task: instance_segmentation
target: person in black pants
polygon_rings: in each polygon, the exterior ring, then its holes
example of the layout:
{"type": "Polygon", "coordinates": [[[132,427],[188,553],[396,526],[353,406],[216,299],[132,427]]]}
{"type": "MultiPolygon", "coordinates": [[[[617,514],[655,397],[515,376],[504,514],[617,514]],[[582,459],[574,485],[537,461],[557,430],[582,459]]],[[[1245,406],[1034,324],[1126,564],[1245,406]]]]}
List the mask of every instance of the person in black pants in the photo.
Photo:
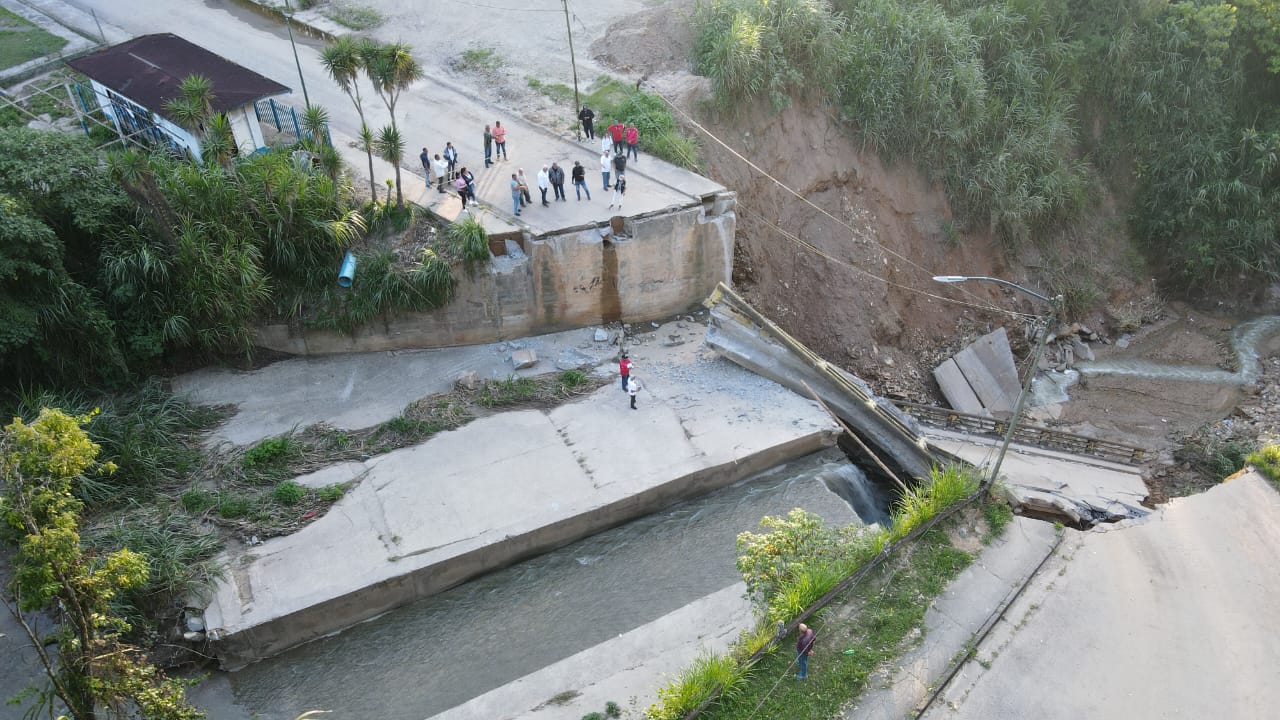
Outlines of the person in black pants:
{"type": "Polygon", "coordinates": [[[585,180],[585,168],[581,165],[579,161],[575,161],[571,174],[571,178],[574,185],[578,201],[580,201],[583,193],[585,192],[589,201],[591,196],[585,180]]]}
{"type": "Polygon", "coordinates": [[[549,175],[549,179],[554,192],[554,199],[558,201],[566,201],[564,186],[565,180],[565,174],[563,169],[556,163],[552,163],[549,175]]]}
{"type": "Polygon", "coordinates": [[[585,139],[595,139],[593,124],[595,113],[588,106],[583,105],[580,110],[578,117],[582,123],[585,139]]]}

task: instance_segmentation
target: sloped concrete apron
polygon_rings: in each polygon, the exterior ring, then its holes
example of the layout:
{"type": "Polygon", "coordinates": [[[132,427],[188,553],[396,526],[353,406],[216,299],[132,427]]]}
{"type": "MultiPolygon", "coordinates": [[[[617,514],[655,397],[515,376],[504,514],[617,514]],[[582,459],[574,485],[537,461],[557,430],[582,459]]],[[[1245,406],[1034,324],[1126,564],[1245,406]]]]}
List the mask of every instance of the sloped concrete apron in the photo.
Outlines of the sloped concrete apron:
{"type": "MultiPolygon", "coordinates": [[[[212,646],[224,668],[232,669],[328,634],[511,563],[727,485],[774,466],[834,444],[839,430],[816,405],[776,385],[768,397],[709,391],[696,402],[667,402],[663,387],[650,388],[638,411],[629,410],[621,390],[612,383],[581,401],[552,410],[510,412],[477,421],[414,446],[363,463],[362,481],[322,518],[291,536],[276,538],[229,560],[229,575],[214,589],[205,617],[212,646]]],[[[673,386],[672,399],[686,390],[673,386]]]]}

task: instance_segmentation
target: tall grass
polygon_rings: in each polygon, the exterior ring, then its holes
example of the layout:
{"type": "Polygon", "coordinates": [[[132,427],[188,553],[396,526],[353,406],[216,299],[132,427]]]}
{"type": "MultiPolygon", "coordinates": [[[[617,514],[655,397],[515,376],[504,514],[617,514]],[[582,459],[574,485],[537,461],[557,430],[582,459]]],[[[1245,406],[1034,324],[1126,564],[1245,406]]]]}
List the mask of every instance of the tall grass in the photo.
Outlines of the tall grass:
{"type": "Polygon", "coordinates": [[[149,573],[145,584],[116,599],[117,605],[137,631],[173,614],[177,603],[184,601],[192,593],[207,587],[225,571],[215,558],[223,546],[218,536],[201,528],[195,519],[183,513],[143,508],[137,505],[106,524],[98,526],[86,535],[87,545],[101,552],[110,552],[124,547],[142,554],[147,558],[149,573]]]}
{"type": "Polygon", "coordinates": [[[488,241],[488,233],[480,222],[473,217],[468,215],[448,226],[444,232],[446,240],[452,247],[453,251],[463,259],[464,265],[469,276],[480,266],[488,262],[491,256],[488,241]]]}
{"type": "Polygon", "coordinates": [[[10,407],[10,416],[33,417],[44,407],[54,407],[73,414],[85,414],[96,407],[100,409],[85,429],[89,437],[101,447],[99,459],[115,463],[118,467],[111,475],[82,478],[77,492],[90,508],[115,504],[125,500],[147,500],[160,488],[178,483],[202,460],[197,435],[217,422],[219,414],[211,408],[197,406],[171,393],[160,379],[153,378],[132,392],[95,399],[82,392],[29,389],[21,391],[10,407]]]}
{"type": "MultiPolygon", "coordinates": [[[[773,641],[772,628],[792,621],[844,581],[863,569],[891,543],[897,542],[943,512],[970,498],[981,484],[973,469],[957,466],[935,468],[927,482],[906,492],[894,509],[892,526],[873,531],[855,527],[829,528],[817,517],[797,508],[784,517],[765,517],[760,524],[767,532],[739,534],[737,564],[759,613],[759,625],[741,637],[734,652],[722,659],[701,659],[659,692],[659,702],[650,707],[646,715],[649,720],[683,716],[707,698],[719,686],[726,690],[712,707],[733,707],[746,675],[745,660],[773,641]],[[729,663],[731,658],[738,671],[719,667],[718,663],[729,663]]],[[[922,559],[908,559],[913,590],[896,594],[885,605],[884,617],[869,625],[878,633],[896,643],[919,622],[927,603],[920,600],[940,593],[946,581],[970,560],[968,555],[953,548],[935,528],[921,535],[922,559]]],[[[865,656],[842,661],[855,673],[854,685],[862,683],[872,666],[865,656]]],[[[893,649],[882,641],[871,655],[879,662],[893,649]]],[[[775,668],[782,662],[766,656],[761,661],[775,668]]]]}

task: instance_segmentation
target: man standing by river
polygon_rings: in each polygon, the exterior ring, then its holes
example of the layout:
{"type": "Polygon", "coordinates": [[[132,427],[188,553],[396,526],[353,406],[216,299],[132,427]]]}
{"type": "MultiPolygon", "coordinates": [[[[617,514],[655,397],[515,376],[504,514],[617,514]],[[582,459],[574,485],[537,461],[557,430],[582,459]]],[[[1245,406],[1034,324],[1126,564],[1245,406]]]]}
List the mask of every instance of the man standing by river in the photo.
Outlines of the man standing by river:
{"type": "Polygon", "coordinates": [[[797,659],[799,671],[795,676],[797,679],[804,680],[807,676],[807,666],[808,658],[812,651],[813,646],[816,639],[816,633],[803,622],[798,627],[799,634],[796,645],[798,655],[797,659]]]}

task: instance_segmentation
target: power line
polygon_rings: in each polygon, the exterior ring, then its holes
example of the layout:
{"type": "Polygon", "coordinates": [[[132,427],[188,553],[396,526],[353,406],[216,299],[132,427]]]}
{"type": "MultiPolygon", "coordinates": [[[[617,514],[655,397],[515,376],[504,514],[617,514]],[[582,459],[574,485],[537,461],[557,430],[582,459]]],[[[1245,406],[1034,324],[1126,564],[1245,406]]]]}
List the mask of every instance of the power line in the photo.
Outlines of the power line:
{"type": "MultiPolygon", "coordinates": [[[[944,302],[1002,314],[1021,319],[1030,318],[1035,316],[1006,309],[986,303],[978,304],[950,298],[889,280],[848,261],[837,258],[795,234],[782,228],[753,210],[743,214],[752,215],[791,242],[831,262],[845,267],[853,271],[890,286],[944,302]]],[[[736,207],[740,212],[747,211],[746,207],[740,204],[736,207]]]]}
{"type": "MultiPolygon", "coordinates": [[[[678,113],[690,124],[758,173],[828,218],[847,229],[850,233],[857,235],[857,230],[847,223],[813,202],[741,154],[699,123],[661,93],[653,92],[673,110],[678,113]]],[[[876,241],[877,245],[886,253],[932,277],[935,273],[920,265],[909,258],[876,241]]],[[[998,312],[1010,312],[986,303],[981,297],[963,287],[956,287],[959,291],[973,298],[980,303],[985,303],[989,309],[998,312]]]]}

